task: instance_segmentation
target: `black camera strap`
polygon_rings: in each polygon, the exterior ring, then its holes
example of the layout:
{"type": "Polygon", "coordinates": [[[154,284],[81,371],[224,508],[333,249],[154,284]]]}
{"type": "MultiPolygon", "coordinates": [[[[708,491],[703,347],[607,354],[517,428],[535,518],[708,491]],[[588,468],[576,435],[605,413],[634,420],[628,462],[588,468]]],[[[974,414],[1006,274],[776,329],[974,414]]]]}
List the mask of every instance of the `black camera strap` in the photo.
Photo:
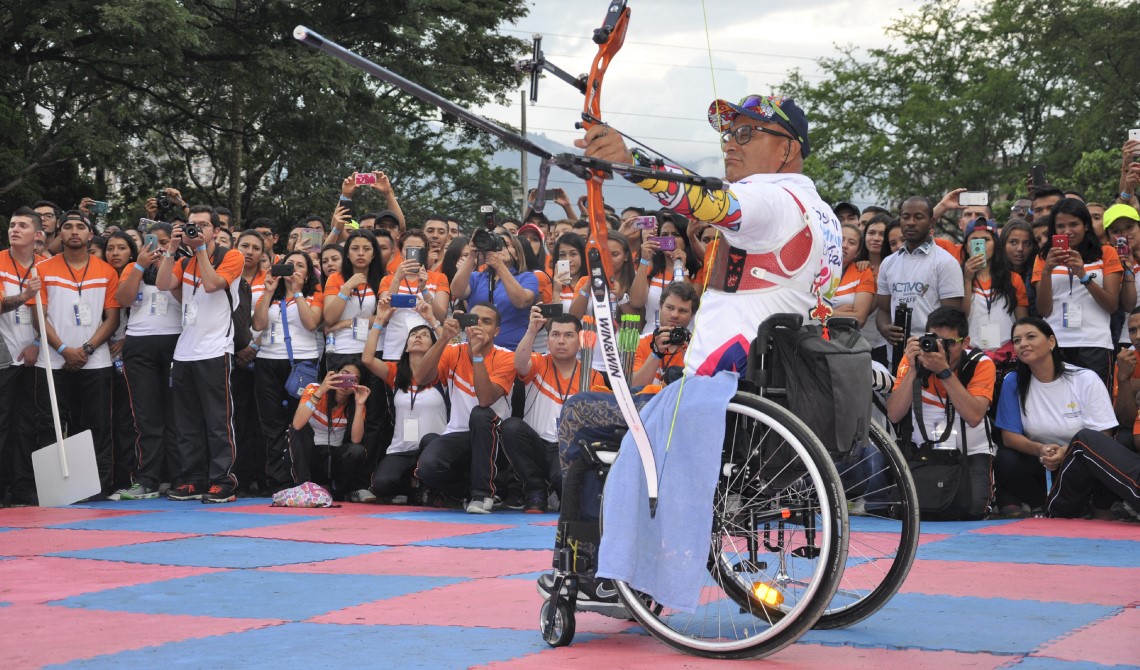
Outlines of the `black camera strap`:
{"type": "Polygon", "coordinates": [[[933,392],[945,409],[946,422],[943,430],[936,440],[932,440],[927,433],[922,411],[922,394],[928,375],[917,374],[914,381],[914,387],[912,395],[912,408],[914,420],[918,424],[919,432],[922,438],[922,444],[939,444],[948,440],[954,427],[955,410],[949,398],[949,393],[944,397],[938,392],[936,387],[932,386],[933,392]]]}

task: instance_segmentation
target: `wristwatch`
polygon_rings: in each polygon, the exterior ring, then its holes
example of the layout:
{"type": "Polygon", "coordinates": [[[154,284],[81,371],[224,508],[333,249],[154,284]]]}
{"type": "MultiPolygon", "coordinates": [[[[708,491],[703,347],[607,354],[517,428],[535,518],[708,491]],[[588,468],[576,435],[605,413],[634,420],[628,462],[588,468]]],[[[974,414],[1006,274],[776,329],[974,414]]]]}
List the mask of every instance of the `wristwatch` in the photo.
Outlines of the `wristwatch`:
{"type": "Polygon", "coordinates": [[[950,368],[946,368],[946,369],[940,372],[936,373],[937,378],[944,381],[948,379],[952,376],[952,372],[950,368]]]}
{"type": "Polygon", "coordinates": [[[95,349],[90,343],[86,342],[82,344],[82,349],[86,355],[90,356],[94,353],[95,349]]]}

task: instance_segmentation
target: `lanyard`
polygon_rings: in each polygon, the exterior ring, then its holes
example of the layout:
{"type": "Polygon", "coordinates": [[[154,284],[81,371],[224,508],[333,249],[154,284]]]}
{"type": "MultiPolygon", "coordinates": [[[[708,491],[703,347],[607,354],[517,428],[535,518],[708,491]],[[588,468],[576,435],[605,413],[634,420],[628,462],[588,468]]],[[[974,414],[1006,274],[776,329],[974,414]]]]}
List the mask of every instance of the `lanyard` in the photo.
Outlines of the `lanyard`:
{"type": "Polygon", "coordinates": [[[991,316],[991,309],[993,298],[993,294],[995,290],[993,279],[991,275],[989,292],[987,293],[977,278],[975,276],[973,279],[974,288],[981,291],[986,306],[987,316],[991,316]]]}
{"type": "Polygon", "coordinates": [[[35,264],[35,255],[32,256],[32,260],[24,271],[22,277],[20,277],[20,263],[10,254],[13,266],[19,279],[19,288],[21,293],[30,274],[31,270],[35,264]]]}
{"type": "MultiPolygon", "coordinates": [[[[68,271],[73,281],[77,284],[79,297],[82,297],[83,284],[90,267],[90,259],[87,263],[84,268],[83,276],[80,280],[76,280],[75,275],[70,266],[65,260],[64,264],[68,271]]],[[[21,289],[22,287],[22,281],[21,283],[21,289]]]]}
{"type": "Polygon", "coordinates": [[[408,391],[410,399],[410,403],[409,412],[414,411],[414,408],[417,396],[421,389],[417,386],[412,385],[408,391]]]}
{"type": "Polygon", "coordinates": [[[359,307],[360,313],[364,313],[363,305],[368,294],[369,287],[366,284],[363,290],[359,288],[353,290],[353,296],[357,296],[358,300],[359,307]]]}
{"type": "Polygon", "coordinates": [[[560,405],[564,403],[566,399],[572,390],[573,385],[573,381],[577,376],[579,361],[576,360],[574,368],[570,376],[567,381],[567,387],[565,392],[563,392],[560,376],[557,367],[551,359],[551,367],[553,371],[555,384],[560,401],[560,405]]]}

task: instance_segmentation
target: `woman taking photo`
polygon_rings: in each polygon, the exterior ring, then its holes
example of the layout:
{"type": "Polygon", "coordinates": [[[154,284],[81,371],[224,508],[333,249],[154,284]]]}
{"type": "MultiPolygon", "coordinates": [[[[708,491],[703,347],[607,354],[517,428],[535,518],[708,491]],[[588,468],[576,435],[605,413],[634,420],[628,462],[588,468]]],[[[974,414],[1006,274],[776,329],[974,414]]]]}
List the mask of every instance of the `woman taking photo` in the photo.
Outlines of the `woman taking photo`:
{"type": "Polygon", "coordinates": [[[1054,469],[1063,455],[1062,445],[1068,445],[1075,434],[1084,429],[1108,432],[1116,427],[1117,423],[1108,391],[1094,372],[1065,363],[1052,327],[1039,317],[1023,317],[1012,327],[1011,338],[1018,360],[1015,370],[1007,375],[1001,388],[995,424],[1002,432],[1002,442],[994,461],[998,511],[1009,519],[1023,516],[1023,505],[1038,514],[1046,502],[1046,468],[1054,469]]]}
{"type": "Polygon", "coordinates": [[[340,270],[329,277],[325,285],[323,311],[326,334],[326,350],[328,369],[339,370],[348,362],[358,362],[368,336],[371,317],[375,312],[381,290],[380,285],[385,274],[384,263],[376,237],[367,228],[350,232],[345,245],[345,253],[340,270]]]}
{"type": "MultiPolygon", "coordinates": [[[[617,288],[610,291],[610,303],[615,323],[620,323],[620,315],[633,314],[643,319],[643,311],[632,306],[629,293],[635,276],[634,262],[628,241],[621,235],[613,235],[608,238],[608,246],[617,288]]],[[[569,312],[579,319],[588,314],[593,315],[593,304],[587,289],[589,275],[585,274],[578,282],[575,288],[575,293],[569,312]]],[[[592,369],[604,372],[605,364],[599,341],[596,337],[593,352],[590,356],[592,369]]]]}
{"type": "MultiPolygon", "coordinates": [[[[398,247],[402,260],[395,268],[393,272],[381,281],[381,303],[390,304],[392,295],[409,297],[417,302],[421,299],[429,304],[433,323],[446,318],[450,297],[450,285],[442,273],[429,270],[426,265],[420,265],[420,257],[427,259],[428,239],[420,230],[409,230],[401,236],[398,247]]],[[[425,324],[424,317],[414,307],[395,309],[386,321],[379,350],[384,352],[384,360],[398,360],[402,355],[410,328],[425,324]]],[[[363,356],[367,357],[369,346],[366,343],[363,356]]]]}
{"type": "Polygon", "coordinates": [[[320,355],[319,343],[321,336],[318,330],[322,320],[323,295],[317,291],[318,282],[308,253],[292,250],[282,260],[282,264],[293,264],[293,274],[286,277],[269,276],[265,278],[265,292],[257,304],[253,316],[253,329],[263,332],[255,370],[257,409],[266,445],[265,477],[268,490],[272,493],[305,481],[295,482],[290,471],[286,430],[297,408],[296,389],[287,389],[286,384],[294,364],[304,362],[318,363],[320,355]]]}
{"type": "Polygon", "coordinates": [[[658,326],[661,294],[666,286],[675,281],[688,282],[700,270],[700,260],[687,244],[687,228],[665,212],[657,212],[658,225],[654,235],[642,234],[641,257],[635,269],[635,275],[630,291],[630,302],[633,307],[644,310],[645,317],[641,335],[652,334],[658,326]],[[661,251],[659,242],[650,237],[673,238],[675,246],[674,251],[661,251]]]}
{"type": "MultiPolygon", "coordinates": [[[[383,379],[394,391],[393,401],[395,424],[393,437],[372,476],[370,490],[377,498],[391,498],[402,495],[411,497],[411,478],[422,449],[421,440],[428,435],[444,433],[448,420],[448,402],[442,386],[438,384],[420,387],[413,383],[413,370],[437,339],[435,328],[440,324],[434,320],[429,304],[421,300],[416,309],[428,323],[411,327],[399,361],[380,361],[366,351],[363,360],[365,366],[375,375],[383,379]]],[[[382,325],[394,309],[382,303],[374,319],[374,324],[382,325]]],[[[377,337],[380,331],[374,330],[372,337],[377,337]]]]}
{"type": "Polygon", "coordinates": [[[863,252],[861,231],[856,224],[843,224],[841,228],[842,236],[843,271],[838,288],[833,299],[834,316],[855,318],[860,328],[864,325],[871,311],[876,289],[873,272],[870,268],[860,269],[857,260],[863,252]]]}
{"type": "Polygon", "coordinates": [[[288,463],[291,479],[297,485],[306,482],[313,482],[326,487],[335,499],[356,502],[351,482],[360,478],[367,462],[367,450],[361,445],[365,432],[366,407],[371,391],[367,386],[358,383],[362,370],[356,363],[349,363],[339,369],[328,372],[320,384],[310,384],[303,391],[288,433],[288,463]]]}
{"type": "Polygon", "coordinates": [[[501,250],[480,252],[471,247],[469,255],[459,264],[452,287],[455,297],[466,300],[469,306],[485,302],[493,303],[500,313],[500,331],[493,344],[514,351],[525,332],[528,324],[530,307],[539,301],[539,282],[535,275],[525,268],[520,243],[508,234],[498,235],[501,242],[501,250]],[[485,263],[485,269],[476,272],[476,266],[485,263]]]}
{"type": "Polygon", "coordinates": [[[1019,275],[1010,272],[1004,253],[998,253],[999,245],[994,227],[988,222],[973,222],[967,227],[965,240],[961,248],[964,283],[964,295],[971,296],[970,300],[963,300],[963,309],[969,320],[969,331],[972,345],[982,350],[998,363],[1007,363],[1012,356],[1012,347],[1008,347],[1013,322],[1028,316],[1028,301],[1024,283],[1019,275]],[[998,349],[1005,349],[999,355],[998,349]]]}
{"type": "Polygon", "coordinates": [[[585,249],[581,237],[572,233],[566,233],[557,239],[551,251],[554,260],[553,269],[553,293],[562,304],[565,310],[569,310],[575,295],[575,287],[586,274],[585,249]]]}
{"type": "MultiPolygon", "coordinates": [[[[122,358],[130,309],[129,303],[119,303],[126,306],[121,308],[119,326],[108,342],[114,365],[112,388],[112,440],[114,459],[113,484],[117,490],[129,489],[131,485],[131,472],[136,459],[134,455],[137,432],[135,428],[130,403],[129,390],[123,374],[122,358]]],[[[137,261],[138,249],[133,239],[123,232],[114,232],[107,237],[105,251],[105,259],[120,277],[126,268],[137,261]]]]}
{"type": "Polygon", "coordinates": [[[1110,329],[1111,314],[1118,308],[1122,276],[1122,269],[1116,250],[1110,246],[1101,246],[1092,229],[1091,217],[1083,202],[1065,197],[1056,204],[1048,218],[1048,238],[1034,267],[1033,274],[1038,312],[1054,330],[1063,359],[1070,364],[1090,369],[1099,376],[1108,388],[1112,387],[1112,364],[1113,344],[1110,329]]]}

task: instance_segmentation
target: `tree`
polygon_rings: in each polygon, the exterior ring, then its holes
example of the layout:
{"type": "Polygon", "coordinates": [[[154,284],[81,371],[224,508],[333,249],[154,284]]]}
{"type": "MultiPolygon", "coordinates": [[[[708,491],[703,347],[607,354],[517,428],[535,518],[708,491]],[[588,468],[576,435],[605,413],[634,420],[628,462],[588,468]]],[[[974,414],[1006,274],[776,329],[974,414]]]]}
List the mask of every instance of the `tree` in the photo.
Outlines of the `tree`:
{"type": "MultiPolygon", "coordinates": [[[[0,206],[10,209],[51,188],[50,165],[72,165],[76,171],[95,170],[95,194],[104,196],[115,181],[122,185],[115,203],[135,209],[161,186],[176,185],[190,201],[229,206],[240,218],[268,214],[283,223],[313,212],[328,216],[342,177],[356,169],[383,169],[389,173],[411,221],[436,208],[473,216],[478,202],[509,202],[511,174],[487,166],[492,144],[428,106],[292,39],[292,29],[300,23],[468,107],[503,98],[520,81],[511,64],[527,45],[494,30],[526,14],[524,1],[395,0],[379,3],[333,0],[299,3],[277,0],[214,2],[206,0],[58,0],[49,4],[18,1],[10,17],[0,18],[0,31],[9,47],[0,54],[0,101],[0,128],[16,130],[0,139],[0,155],[14,159],[0,167],[0,206]]],[[[91,192],[82,182],[58,198],[68,205],[91,192]]]]}
{"type": "MultiPolygon", "coordinates": [[[[940,195],[956,187],[990,191],[993,200],[1012,200],[1024,192],[1024,180],[1032,164],[1046,163],[1051,181],[1065,187],[1078,181],[1100,190],[1119,176],[1119,148],[1140,115],[1140,51],[1124,37],[1140,31],[1140,18],[1129,4],[1107,0],[998,0],[970,10],[953,3],[929,3],[887,28],[894,44],[862,54],[848,46],[839,57],[819,61],[827,77],[813,84],[794,71],[784,88],[807,109],[812,123],[813,158],[804,170],[819,181],[822,192],[846,199],[859,192],[893,204],[912,194],[940,195]],[[1085,152],[1116,151],[1116,162],[1083,160],[1085,152]],[[1104,174],[1087,173],[1094,163],[1104,174]]],[[[1108,198],[1112,192],[1093,191],[1089,197],[1108,198]]]]}

